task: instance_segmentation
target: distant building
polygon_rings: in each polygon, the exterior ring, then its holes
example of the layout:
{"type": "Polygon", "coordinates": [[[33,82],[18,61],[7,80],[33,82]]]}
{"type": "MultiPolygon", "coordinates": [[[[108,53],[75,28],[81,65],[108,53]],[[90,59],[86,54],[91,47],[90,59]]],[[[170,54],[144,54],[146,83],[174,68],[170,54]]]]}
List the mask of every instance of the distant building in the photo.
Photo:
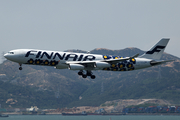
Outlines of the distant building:
{"type": "Polygon", "coordinates": [[[83,97],[79,96],[79,100],[83,99],[81,98],[83,97]]]}
{"type": "Polygon", "coordinates": [[[101,114],[102,113],[106,113],[105,109],[103,108],[100,109],[95,111],[95,113],[101,114]]]}
{"type": "Polygon", "coordinates": [[[31,106],[31,108],[26,108],[26,111],[33,112],[38,111],[39,107],[38,109],[37,106],[31,106]]]}

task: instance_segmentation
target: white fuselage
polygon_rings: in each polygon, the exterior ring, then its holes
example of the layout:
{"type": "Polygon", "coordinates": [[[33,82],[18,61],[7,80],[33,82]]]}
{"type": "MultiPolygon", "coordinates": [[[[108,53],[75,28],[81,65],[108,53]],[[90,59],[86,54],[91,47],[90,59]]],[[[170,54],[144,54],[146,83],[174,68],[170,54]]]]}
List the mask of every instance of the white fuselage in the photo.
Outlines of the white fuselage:
{"type": "MultiPolygon", "coordinates": [[[[93,61],[98,61],[114,59],[123,58],[120,56],[103,55],[93,54],[78,53],[68,52],[63,52],[53,51],[41,50],[23,49],[16,49],[18,50],[13,50],[9,52],[4,55],[7,59],[20,64],[24,64],[41,65],[53,66],[57,68],[58,69],[65,69],[69,68],[69,64],[65,64],[70,61],[76,62],[93,61]]],[[[127,71],[145,68],[153,66],[149,63],[153,60],[152,59],[140,58],[134,58],[131,60],[132,59],[126,60],[115,64],[111,63],[109,67],[92,67],[84,69],[85,70],[89,69],[92,70],[101,70],[120,71],[127,71]]]]}
{"type": "Polygon", "coordinates": [[[169,39],[167,38],[163,38],[149,50],[139,57],[138,58],[139,54],[130,57],[126,57],[107,55],[89,54],[81,53],[65,52],[51,51],[45,50],[25,49],[21,49],[13,50],[5,54],[4,57],[11,61],[16,62],[20,64],[19,70],[23,70],[22,69],[21,65],[24,64],[39,65],[48,66],[53,66],[57,69],[65,69],[69,68],[71,70],[79,70],[78,75],[80,75],[84,78],[85,78],[90,75],[91,79],[95,79],[95,75],[90,71],[94,70],[98,70],[119,71],[128,71],[146,68],[157,65],[172,61],[173,60],[160,60],[161,57],[169,41],[169,39]],[[86,71],[86,73],[83,72],[86,71]]]}

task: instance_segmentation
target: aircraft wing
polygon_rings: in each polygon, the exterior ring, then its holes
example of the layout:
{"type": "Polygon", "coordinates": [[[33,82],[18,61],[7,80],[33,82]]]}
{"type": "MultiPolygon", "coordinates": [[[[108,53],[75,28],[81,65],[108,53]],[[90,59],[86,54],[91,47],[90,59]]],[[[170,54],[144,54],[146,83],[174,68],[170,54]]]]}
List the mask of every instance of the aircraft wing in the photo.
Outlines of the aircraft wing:
{"type": "Polygon", "coordinates": [[[122,58],[114,59],[103,60],[89,61],[67,61],[66,64],[80,64],[86,66],[86,67],[91,66],[91,67],[97,62],[106,62],[110,64],[112,64],[119,63],[119,62],[131,59],[135,58],[139,56],[139,54],[137,54],[131,57],[122,58]]]}

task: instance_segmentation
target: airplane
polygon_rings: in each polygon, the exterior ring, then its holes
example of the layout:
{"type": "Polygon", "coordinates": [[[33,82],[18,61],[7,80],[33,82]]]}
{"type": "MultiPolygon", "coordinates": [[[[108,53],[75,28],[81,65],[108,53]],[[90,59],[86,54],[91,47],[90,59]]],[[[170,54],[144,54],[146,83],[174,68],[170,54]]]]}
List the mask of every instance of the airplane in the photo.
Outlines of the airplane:
{"type": "Polygon", "coordinates": [[[79,70],[78,75],[82,76],[83,78],[87,78],[88,75],[92,78],[90,79],[95,79],[96,76],[92,73],[93,70],[97,70],[116,71],[129,71],[141,69],[150,67],[162,64],[167,62],[174,61],[172,60],[160,60],[161,57],[170,39],[168,38],[163,38],[148,51],[143,54],[143,55],[139,56],[139,54],[129,57],[125,57],[109,55],[104,55],[85,53],[62,52],[56,51],[41,50],[35,49],[20,49],[12,50],[5,54],[4,55],[5,58],[11,61],[18,63],[20,64],[19,70],[22,70],[22,64],[34,65],[51,66],[55,67],[57,69],[62,69],[79,70]]]}

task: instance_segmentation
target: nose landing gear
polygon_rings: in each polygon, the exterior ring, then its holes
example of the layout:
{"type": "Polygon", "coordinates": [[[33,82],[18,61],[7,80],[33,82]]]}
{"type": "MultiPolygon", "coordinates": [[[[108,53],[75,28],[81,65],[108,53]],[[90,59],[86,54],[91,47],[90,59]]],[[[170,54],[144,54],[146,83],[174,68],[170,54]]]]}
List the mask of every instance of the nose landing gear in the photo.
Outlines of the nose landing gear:
{"type": "Polygon", "coordinates": [[[83,78],[87,78],[88,75],[89,77],[90,75],[91,79],[95,79],[96,78],[95,74],[94,76],[92,72],[87,70],[85,75],[83,72],[83,70],[80,70],[78,73],[79,76],[80,74],[83,78]]]}
{"type": "Polygon", "coordinates": [[[22,64],[19,63],[20,67],[19,66],[19,70],[22,70],[22,64]]]}

